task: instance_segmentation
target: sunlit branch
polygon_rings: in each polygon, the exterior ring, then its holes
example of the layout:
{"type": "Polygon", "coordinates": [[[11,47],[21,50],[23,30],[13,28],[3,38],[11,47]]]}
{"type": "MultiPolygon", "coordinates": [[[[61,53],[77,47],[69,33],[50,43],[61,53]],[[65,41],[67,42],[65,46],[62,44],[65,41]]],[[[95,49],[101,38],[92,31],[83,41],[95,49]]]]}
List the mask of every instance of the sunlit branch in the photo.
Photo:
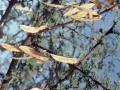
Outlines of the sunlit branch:
{"type": "Polygon", "coordinates": [[[114,30],[113,30],[116,24],[116,22],[114,22],[111,28],[105,33],[99,38],[101,39],[98,39],[97,43],[93,46],[85,56],[84,58],[80,59],[80,62],[76,65],[80,65],[81,63],[81,61],[87,60],[87,59],[92,52],[102,43],[103,38],[112,33],[114,33],[114,30]]]}
{"type": "MultiPolygon", "coordinates": [[[[102,35],[100,39],[98,41],[86,55],[83,59],[82,57],[82,61],[87,59],[88,57],[94,50],[95,49],[100,45],[104,37],[114,32],[113,31],[113,30],[116,24],[116,22],[114,22],[112,26],[106,33],[102,35]]],[[[88,77],[94,82],[98,85],[102,87],[104,90],[108,90],[108,88],[106,87],[101,83],[95,79],[91,76],[86,76],[88,77]]],[[[58,84],[66,80],[67,78],[65,77],[69,77],[72,73],[73,75],[73,72],[68,73],[63,79],[62,79],[57,82],[59,83],[57,83],[52,87],[57,87],[58,84]]],[[[77,67],[82,63],[80,62],[76,65],[71,65],[69,66],[74,67],[73,70],[79,70],[81,73],[85,74],[82,70],[77,67]]]]}

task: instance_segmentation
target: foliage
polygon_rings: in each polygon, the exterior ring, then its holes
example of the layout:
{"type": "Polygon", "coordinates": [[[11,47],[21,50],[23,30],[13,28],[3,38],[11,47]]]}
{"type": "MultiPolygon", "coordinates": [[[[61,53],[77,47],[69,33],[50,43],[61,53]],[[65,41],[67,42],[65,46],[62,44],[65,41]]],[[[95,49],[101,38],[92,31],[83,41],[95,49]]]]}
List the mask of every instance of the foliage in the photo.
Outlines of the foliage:
{"type": "MultiPolygon", "coordinates": [[[[119,53],[120,48],[119,42],[119,38],[120,33],[118,28],[119,26],[119,7],[118,3],[114,0],[107,0],[103,1],[99,0],[88,0],[74,1],[70,0],[70,3],[66,0],[7,0],[5,1],[0,1],[2,3],[8,5],[4,9],[0,10],[1,17],[0,24],[0,33],[1,37],[0,42],[1,53],[5,50],[9,51],[12,54],[11,63],[7,73],[4,73],[5,78],[2,83],[7,85],[6,89],[12,88],[16,90],[18,89],[23,90],[67,90],[71,89],[76,90],[76,89],[81,90],[97,90],[102,88],[104,90],[112,89],[113,90],[118,90],[119,82],[119,72],[117,63],[119,63],[119,53]],[[115,75],[115,77],[112,76],[115,75]]],[[[1,83],[2,89],[3,87],[1,83]]]]}

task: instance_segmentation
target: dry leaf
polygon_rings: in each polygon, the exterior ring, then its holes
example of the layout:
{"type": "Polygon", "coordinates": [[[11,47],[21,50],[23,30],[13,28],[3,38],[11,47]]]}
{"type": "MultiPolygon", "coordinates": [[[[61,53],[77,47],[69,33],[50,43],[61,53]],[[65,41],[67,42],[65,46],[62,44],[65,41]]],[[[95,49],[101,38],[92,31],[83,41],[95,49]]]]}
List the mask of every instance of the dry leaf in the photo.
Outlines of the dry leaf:
{"type": "Polygon", "coordinates": [[[38,59],[45,62],[46,61],[48,61],[48,58],[41,53],[36,51],[32,48],[27,46],[20,46],[19,48],[24,52],[29,55],[38,59]]]}
{"type": "Polygon", "coordinates": [[[32,9],[31,9],[27,7],[22,7],[21,5],[17,5],[15,8],[18,10],[22,10],[28,12],[32,12],[32,9]]]}
{"type": "Polygon", "coordinates": [[[64,16],[68,16],[76,13],[80,11],[79,9],[75,8],[68,10],[64,15],[64,16]]]}
{"type": "Polygon", "coordinates": [[[95,6],[96,6],[100,8],[101,8],[102,4],[99,0],[89,0],[95,4],[95,6]]]}
{"type": "Polygon", "coordinates": [[[82,11],[76,14],[71,16],[70,18],[78,21],[92,21],[101,19],[101,17],[96,10],[85,10],[87,11],[82,11]]]}
{"type": "Polygon", "coordinates": [[[96,5],[93,3],[89,3],[91,4],[85,4],[80,6],[80,8],[85,9],[90,9],[96,5]]]}
{"type": "Polygon", "coordinates": [[[60,9],[64,8],[64,5],[60,5],[47,3],[43,3],[46,5],[51,7],[60,8],[60,9]]]}
{"type": "Polygon", "coordinates": [[[38,27],[33,27],[24,25],[20,25],[20,28],[25,31],[29,33],[36,33],[43,30],[47,28],[47,25],[45,25],[38,27]]]}
{"type": "Polygon", "coordinates": [[[73,64],[78,63],[80,61],[76,58],[69,58],[65,57],[52,54],[50,55],[57,61],[66,63],[73,64]]]}
{"type": "Polygon", "coordinates": [[[69,6],[74,5],[77,3],[75,2],[69,2],[65,4],[65,5],[69,6]]]}
{"type": "Polygon", "coordinates": [[[113,0],[108,0],[106,1],[112,5],[114,5],[115,1],[113,0]]]}
{"type": "Polygon", "coordinates": [[[71,16],[71,18],[75,19],[74,18],[80,19],[78,18],[86,17],[88,13],[89,12],[86,12],[82,11],[84,12],[79,12],[79,13],[71,16]]]}
{"type": "Polygon", "coordinates": [[[89,10],[88,13],[88,17],[89,19],[93,19],[95,15],[96,16],[99,16],[98,12],[95,10],[89,10]]]}
{"type": "Polygon", "coordinates": [[[88,10],[89,13],[93,15],[99,15],[97,10],[88,10]]]}
{"type": "Polygon", "coordinates": [[[41,90],[43,89],[35,88],[33,88],[31,89],[29,90],[41,90]]]}
{"type": "Polygon", "coordinates": [[[91,4],[85,4],[80,6],[76,5],[70,5],[81,10],[86,10],[90,9],[94,6],[96,5],[93,3],[89,3],[91,4]]]}
{"type": "Polygon", "coordinates": [[[94,17],[90,19],[86,18],[78,18],[80,19],[76,18],[71,18],[77,21],[91,21],[100,20],[102,18],[98,17],[94,17]]]}
{"type": "Polygon", "coordinates": [[[33,57],[29,56],[31,57],[12,57],[12,59],[17,60],[23,59],[21,60],[26,59],[31,59],[33,57]]]}
{"type": "Polygon", "coordinates": [[[1,46],[6,49],[10,51],[18,52],[22,52],[21,51],[18,47],[8,44],[4,44],[0,45],[1,46]]]}

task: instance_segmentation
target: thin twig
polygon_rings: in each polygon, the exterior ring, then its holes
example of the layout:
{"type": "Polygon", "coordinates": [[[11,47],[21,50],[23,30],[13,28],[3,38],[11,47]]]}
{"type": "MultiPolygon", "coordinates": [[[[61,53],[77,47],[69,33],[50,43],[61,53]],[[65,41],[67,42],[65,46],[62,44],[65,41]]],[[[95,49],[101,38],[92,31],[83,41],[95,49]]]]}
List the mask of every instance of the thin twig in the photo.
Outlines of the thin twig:
{"type": "Polygon", "coordinates": [[[109,89],[100,82],[91,76],[87,76],[84,71],[73,65],[72,65],[75,69],[79,71],[84,75],[89,78],[98,85],[102,87],[104,90],[108,90],[109,89]]]}
{"type": "Polygon", "coordinates": [[[9,14],[12,8],[17,2],[16,0],[12,0],[8,2],[10,3],[9,4],[4,14],[1,18],[0,23],[0,27],[3,22],[4,24],[4,21],[7,17],[9,14]]]}

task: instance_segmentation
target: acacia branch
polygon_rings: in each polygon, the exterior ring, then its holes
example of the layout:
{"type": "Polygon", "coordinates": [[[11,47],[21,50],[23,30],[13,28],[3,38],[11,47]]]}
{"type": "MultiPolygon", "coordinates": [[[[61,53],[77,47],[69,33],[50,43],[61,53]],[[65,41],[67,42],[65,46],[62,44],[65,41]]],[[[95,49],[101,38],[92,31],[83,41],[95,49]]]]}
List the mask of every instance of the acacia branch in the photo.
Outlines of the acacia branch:
{"type": "Polygon", "coordinates": [[[118,5],[116,4],[115,4],[110,7],[98,13],[101,14],[102,14],[111,10],[118,5]]]}
{"type": "Polygon", "coordinates": [[[63,77],[64,78],[59,79],[57,83],[55,85],[51,86],[52,89],[56,89],[58,85],[59,84],[66,80],[73,74],[74,70],[76,70],[80,71],[80,74],[81,72],[84,76],[89,78],[90,79],[96,84],[102,87],[103,89],[104,90],[110,90],[100,82],[91,76],[86,75],[86,73],[84,71],[73,65],[69,65],[71,69],[72,70],[63,77]]]}
{"type": "Polygon", "coordinates": [[[103,38],[112,33],[114,33],[114,30],[113,30],[116,24],[116,22],[114,22],[112,26],[107,32],[103,34],[97,42],[90,50],[85,56],[84,58],[80,59],[80,61],[77,65],[78,67],[81,63],[81,61],[87,60],[90,54],[102,43],[103,38]]]}
{"type": "Polygon", "coordinates": [[[66,80],[71,76],[72,76],[72,75],[74,71],[74,67],[71,67],[71,65],[69,65],[70,67],[70,71],[65,75],[63,76],[65,77],[60,78],[56,84],[52,86],[51,85],[51,90],[56,90],[56,89],[58,85],[59,84],[66,80]]]}
{"type": "Polygon", "coordinates": [[[110,90],[100,82],[91,76],[87,76],[85,72],[77,67],[73,65],[71,66],[75,67],[73,68],[79,71],[84,75],[86,76],[84,77],[88,77],[90,79],[96,84],[102,87],[103,89],[104,90],[110,90]]]}
{"type": "MultiPolygon", "coordinates": [[[[113,27],[101,37],[98,41],[88,53],[88,55],[87,53],[84,59],[84,60],[88,58],[88,57],[94,50],[97,46],[101,44],[102,39],[109,34],[113,32],[114,24],[113,27]]],[[[5,22],[4,21],[9,14],[10,10],[11,12],[12,7],[16,2],[16,0],[11,0],[7,8],[5,13],[2,17],[0,21],[0,25],[3,23],[1,22],[5,22]]],[[[65,78],[59,79],[59,81],[52,87],[57,87],[58,84],[66,80],[67,78],[73,74],[73,71],[71,71],[65,76],[63,77],[65,78]]],[[[52,29],[50,28],[54,29],[53,28],[61,26],[64,26],[68,24],[73,22],[74,21],[70,21],[62,24],[55,25],[45,29],[44,31],[47,31],[52,29]]],[[[93,78],[94,77],[89,76],[89,78],[97,84],[101,86],[104,90],[107,90],[107,88],[98,81],[93,78]]],[[[84,74],[84,72],[83,72],[77,68],[77,65],[76,65],[73,70],[78,70],[84,74]]],[[[109,9],[107,9],[104,11],[99,14],[103,14],[103,13],[108,11],[112,9],[113,7],[109,9]]],[[[44,49],[46,48],[41,48],[44,49]]],[[[78,64],[79,65],[81,62],[78,64]]]]}
{"type": "Polygon", "coordinates": [[[68,73],[66,76],[63,77],[65,78],[60,79],[56,84],[52,86],[53,88],[57,87],[58,84],[68,79],[66,77],[68,77],[72,75],[74,70],[78,70],[87,77],[89,78],[98,85],[102,87],[104,89],[102,90],[107,90],[109,89],[100,82],[91,76],[87,76],[84,71],[78,68],[78,67],[81,63],[81,61],[83,61],[87,59],[88,57],[94,50],[95,49],[100,45],[104,37],[112,33],[114,33],[114,30],[113,30],[116,24],[116,22],[114,22],[112,26],[106,33],[101,36],[101,37],[97,42],[92,48],[86,55],[84,58],[82,58],[80,62],[76,65],[70,65],[70,67],[73,67],[73,71],[68,73]]]}
{"type": "MultiPolygon", "coordinates": [[[[69,66],[74,67],[72,71],[71,71],[62,78],[58,80],[58,81],[55,85],[51,86],[52,89],[56,89],[58,85],[59,84],[64,81],[66,80],[73,74],[74,70],[78,70],[87,77],[89,78],[98,85],[102,87],[104,90],[108,90],[106,86],[105,86],[100,82],[91,76],[87,76],[84,72],[85,71],[83,71],[76,66],[78,66],[82,63],[80,62],[79,61],[78,65],[71,65],[69,66]]],[[[113,28],[114,28],[116,23],[114,21],[114,23],[110,29],[103,35],[101,37],[97,42],[92,48],[86,55],[82,60],[82,61],[87,59],[88,57],[94,50],[96,48],[101,44],[103,38],[108,35],[108,34],[113,33],[113,28]]],[[[49,28],[47,28],[43,31],[49,31],[51,27],[52,29],[59,26],[64,26],[70,23],[72,23],[72,21],[70,21],[65,23],[52,26],[49,28]]],[[[100,14],[104,14],[103,13],[108,11],[112,9],[113,7],[106,10],[101,12],[100,14]]],[[[47,49],[43,48],[41,48],[47,51],[48,53],[49,51],[47,49]]]]}

